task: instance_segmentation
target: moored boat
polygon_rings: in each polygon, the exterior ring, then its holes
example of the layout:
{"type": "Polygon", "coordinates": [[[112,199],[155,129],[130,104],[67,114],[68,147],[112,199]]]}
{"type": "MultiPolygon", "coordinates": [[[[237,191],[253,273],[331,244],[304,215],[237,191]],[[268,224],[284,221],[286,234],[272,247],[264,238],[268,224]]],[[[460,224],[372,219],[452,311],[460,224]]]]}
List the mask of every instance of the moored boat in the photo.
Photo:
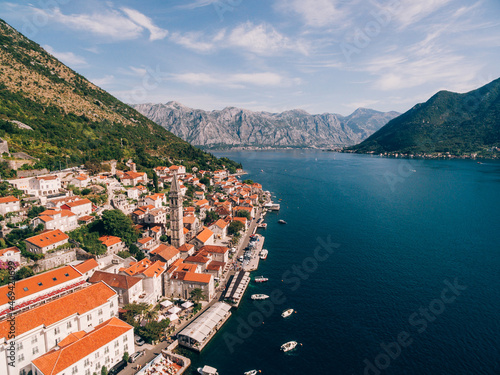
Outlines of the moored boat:
{"type": "Polygon", "coordinates": [[[265,294],[253,294],[251,297],[251,299],[256,300],[263,300],[269,298],[269,296],[265,294]]]}
{"type": "Polygon", "coordinates": [[[268,254],[268,250],[264,249],[262,251],[261,249],[260,255],[259,253],[260,259],[265,260],[267,258],[268,254]]]}
{"type": "Polygon", "coordinates": [[[289,309],[288,309],[282,312],[281,316],[284,318],[285,318],[291,315],[294,311],[295,310],[291,308],[289,309]]]}
{"type": "Polygon", "coordinates": [[[286,224],[288,223],[284,220],[280,219],[279,221],[278,219],[278,223],[282,224],[286,224]]]}
{"type": "Polygon", "coordinates": [[[202,369],[201,367],[197,369],[198,373],[204,375],[219,375],[216,368],[210,367],[212,366],[205,365],[202,369]]]}
{"type": "Polygon", "coordinates": [[[298,344],[296,341],[289,341],[281,346],[281,350],[285,352],[287,352],[294,349],[298,344]]]}
{"type": "Polygon", "coordinates": [[[258,276],[256,277],[255,277],[254,281],[258,283],[260,283],[268,281],[268,278],[267,278],[263,276],[258,276]]]}
{"type": "Polygon", "coordinates": [[[255,370],[251,370],[244,373],[244,375],[255,375],[259,372],[261,371],[259,370],[260,371],[253,369],[255,370]]]}

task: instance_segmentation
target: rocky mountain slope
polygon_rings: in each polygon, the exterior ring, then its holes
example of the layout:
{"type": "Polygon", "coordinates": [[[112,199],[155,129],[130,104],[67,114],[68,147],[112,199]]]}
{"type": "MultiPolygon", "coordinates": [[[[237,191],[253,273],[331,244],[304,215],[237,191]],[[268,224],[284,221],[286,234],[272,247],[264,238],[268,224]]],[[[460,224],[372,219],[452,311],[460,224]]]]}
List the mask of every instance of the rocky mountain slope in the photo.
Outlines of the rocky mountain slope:
{"type": "MultiPolygon", "coordinates": [[[[93,84],[48,53],[36,43],[28,39],[0,19],[0,137],[7,141],[11,152],[25,152],[39,160],[37,168],[55,169],[62,165],[78,165],[86,161],[131,158],[137,158],[137,164],[150,168],[167,159],[173,161],[182,159],[187,163],[197,164],[205,168],[218,168],[223,162],[182,140],[93,84]]],[[[225,160],[226,165],[231,163],[225,160]]]]}
{"type": "Polygon", "coordinates": [[[231,107],[218,111],[207,111],[189,108],[175,102],[169,102],[165,104],[142,104],[132,105],[135,109],[153,121],[192,144],[206,148],[260,147],[332,147],[350,145],[358,143],[366,138],[399,114],[395,112],[382,112],[361,108],[348,116],[327,113],[318,115],[312,115],[302,110],[292,110],[280,113],[257,112],[231,107]]]}
{"type": "Polygon", "coordinates": [[[405,113],[391,121],[386,125],[360,144],[350,148],[351,151],[360,152],[429,154],[438,153],[449,153],[453,155],[460,155],[474,153],[497,153],[496,148],[500,147],[500,78],[475,90],[463,94],[446,91],[440,91],[430,98],[427,102],[418,104],[405,113]]]}

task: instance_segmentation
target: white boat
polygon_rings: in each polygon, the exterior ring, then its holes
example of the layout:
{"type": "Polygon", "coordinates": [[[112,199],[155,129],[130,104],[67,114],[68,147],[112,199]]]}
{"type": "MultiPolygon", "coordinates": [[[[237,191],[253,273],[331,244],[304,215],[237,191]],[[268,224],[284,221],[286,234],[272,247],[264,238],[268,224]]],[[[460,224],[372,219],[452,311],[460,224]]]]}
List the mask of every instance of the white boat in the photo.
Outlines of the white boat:
{"type": "Polygon", "coordinates": [[[289,309],[288,309],[284,311],[283,312],[281,315],[284,319],[285,318],[291,315],[294,311],[295,310],[291,308],[289,309]]]}
{"type": "Polygon", "coordinates": [[[264,294],[253,294],[251,297],[252,300],[263,300],[269,298],[269,296],[264,294]]]}
{"type": "Polygon", "coordinates": [[[259,277],[255,277],[254,281],[258,283],[260,283],[268,281],[268,278],[267,278],[263,276],[257,276],[259,277]]]}
{"type": "Polygon", "coordinates": [[[279,221],[278,219],[278,223],[282,224],[286,224],[288,223],[284,220],[280,219],[279,221]]]}
{"type": "Polygon", "coordinates": [[[289,341],[281,346],[281,350],[285,352],[287,352],[294,349],[298,344],[296,341],[289,341]]]}
{"type": "Polygon", "coordinates": [[[267,258],[268,254],[268,250],[264,249],[262,251],[261,249],[260,255],[259,253],[260,259],[265,260],[267,258]]]}
{"type": "Polygon", "coordinates": [[[255,370],[251,370],[244,373],[244,375],[255,375],[259,372],[261,371],[258,371],[254,369],[255,370]]]}
{"type": "Polygon", "coordinates": [[[219,375],[216,369],[210,366],[206,365],[202,368],[201,367],[197,369],[198,373],[204,375],[219,375]]]}

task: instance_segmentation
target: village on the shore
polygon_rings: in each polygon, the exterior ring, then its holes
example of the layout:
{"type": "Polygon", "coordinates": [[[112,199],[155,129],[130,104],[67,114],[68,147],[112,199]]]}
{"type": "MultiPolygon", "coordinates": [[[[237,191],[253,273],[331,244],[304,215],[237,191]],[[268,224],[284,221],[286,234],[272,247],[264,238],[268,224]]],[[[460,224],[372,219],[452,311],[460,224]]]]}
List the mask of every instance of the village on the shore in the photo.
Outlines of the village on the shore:
{"type": "Polygon", "coordinates": [[[5,375],[49,374],[53,375],[134,374],[181,374],[190,366],[189,359],[173,352],[178,344],[200,352],[239,304],[250,279],[250,271],[256,270],[262,256],[264,237],[255,233],[257,227],[266,227],[262,217],[269,209],[279,209],[279,205],[272,205],[270,193],[264,191],[259,183],[241,179],[245,172],[240,169],[231,174],[228,169],[205,171],[179,164],[154,168],[153,179],[144,172],[139,172],[132,160],[107,162],[106,172],[91,171],[81,166],[55,172],[2,181],[0,195],[0,218],[2,231],[0,241],[0,368],[5,375]]]}

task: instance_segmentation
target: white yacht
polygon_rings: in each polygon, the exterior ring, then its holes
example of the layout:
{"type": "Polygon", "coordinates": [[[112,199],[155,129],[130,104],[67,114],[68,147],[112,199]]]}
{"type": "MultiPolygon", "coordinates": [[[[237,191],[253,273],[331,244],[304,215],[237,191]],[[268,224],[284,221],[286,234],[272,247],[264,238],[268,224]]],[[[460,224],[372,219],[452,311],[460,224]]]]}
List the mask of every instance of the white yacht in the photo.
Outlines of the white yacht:
{"type": "Polygon", "coordinates": [[[287,352],[294,349],[298,344],[296,341],[289,341],[281,346],[281,350],[285,352],[287,352]]]}
{"type": "Polygon", "coordinates": [[[258,283],[267,282],[268,280],[269,279],[263,276],[258,276],[256,277],[255,277],[254,281],[258,283]]]}
{"type": "Polygon", "coordinates": [[[295,310],[291,308],[289,309],[288,309],[282,312],[281,316],[284,318],[289,317],[294,311],[295,310]]]}
{"type": "Polygon", "coordinates": [[[261,260],[265,260],[266,259],[268,255],[268,251],[267,249],[263,249],[263,251],[262,249],[259,255],[261,260]]]}
{"type": "Polygon", "coordinates": [[[259,372],[261,371],[259,370],[260,371],[253,369],[255,370],[251,370],[244,373],[244,375],[255,375],[259,372]]]}
{"type": "Polygon", "coordinates": [[[253,294],[251,297],[251,299],[256,300],[263,300],[269,298],[269,296],[265,294],[253,294]]]}
{"type": "Polygon", "coordinates": [[[216,369],[210,366],[206,365],[202,368],[201,367],[197,369],[198,373],[204,375],[219,375],[216,369]]]}

